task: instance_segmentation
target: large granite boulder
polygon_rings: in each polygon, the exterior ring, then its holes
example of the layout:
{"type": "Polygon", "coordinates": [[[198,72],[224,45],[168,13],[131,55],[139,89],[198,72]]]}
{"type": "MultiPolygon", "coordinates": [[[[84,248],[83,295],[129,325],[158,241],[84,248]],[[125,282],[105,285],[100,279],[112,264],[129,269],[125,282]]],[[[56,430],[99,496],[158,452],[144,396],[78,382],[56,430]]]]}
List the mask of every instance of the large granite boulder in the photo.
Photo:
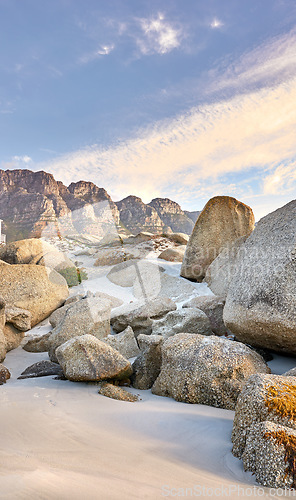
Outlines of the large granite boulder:
{"type": "Polygon", "coordinates": [[[208,267],[224,248],[226,248],[239,237],[250,234],[253,230],[255,221],[253,213],[250,207],[232,197],[224,196],[217,196],[208,201],[197,220],[189,240],[186,250],[181,269],[181,276],[198,281],[202,281],[208,267]]]}
{"type": "Polygon", "coordinates": [[[244,252],[244,244],[248,236],[242,236],[236,240],[228,247],[223,249],[214,261],[208,267],[205,274],[205,280],[213,293],[222,298],[226,299],[230,284],[238,269],[238,263],[244,252]]]}
{"type": "Polygon", "coordinates": [[[160,373],[162,360],[161,347],[164,340],[163,336],[153,335],[148,335],[140,334],[137,339],[141,350],[141,352],[132,365],[133,371],[132,379],[132,384],[135,388],[143,390],[150,389],[160,373]]]}
{"type": "Polygon", "coordinates": [[[162,362],[161,371],[152,388],[154,394],[171,397],[178,401],[208,405],[231,410],[235,408],[236,401],[244,385],[249,377],[255,373],[266,373],[270,371],[261,356],[243,344],[225,339],[220,337],[181,333],[167,339],[162,346],[162,362]]]}
{"type": "Polygon", "coordinates": [[[124,305],[111,313],[111,324],[115,332],[120,332],[124,330],[129,326],[131,326],[136,337],[140,334],[150,334],[152,331],[152,320],[162,317],[169,312],[175,310],[178,306],[170,299],[165,297],[163,298],[159,298],[147,301],[141,301],[134,303],[124,305]]]}
{"type": "Polygon", "coordinates": [[[72,262],[64,253],[60,251],[53,245],[43,240],[36,238],[26,239],[12,242],[0,249],[0,259],[10,264],[30,264],[41,265],[58,270],[75,266],[72,262]]]}
{"type": "Polygon", "coordinates": [[[54,270],[49,269],[43,266],[27,265],[10,265],[0,260],[0,288],[2,296],[7,305],[12,305],[29,311],[32,315],[32,319],[31,323],[32,327],[46,318],[56,309],[64,303],[67,298],[69,293],[67,284],[64,278],[54,270]]]}
{"type": "Polygon", "coordinates": [[[223,319],[223,312],[225,301],[223,298],[215,296],[199,296],[193,298],[181,306],[184,308],[196,308],[202,311],[206,314],[210,321],[211,328],[214,333],[218,335],[225,335],[227,332],[223,319]]]}
{"type": "Polygon", "coordinates": [[[56,353],[58,361],[62,368],[67,379],[74,381],[97,381],[113,379],[121,379],[128,378],[132,373],[132,368],[130,363],[124,357],[111,347],[102,342],[92,335],[86,334],[72,339],[66,342],[57,348],[56,353]]]}
{"type": "Polygon", "coordinates": [[[259,484],[272,488],[280,489],[279,493],[285,489],[288,496],[291,496],[296,487],[295,453],[296,447],[296,430],[267,421],[256,424],[251,427],[242,458],[245,471],[249,471],[255,474],[256,480],[259,484]]]}
{"type": "Polygon", "coordinates": [[[52,362],[56,362],[56,357],[55,352],[57,347],[74,337],[90,334],[100,339],[106,337],[110,332],[110,302],[96,297],[87,297],[75,303],[67,310],[65,315],[63,318],[53,330],[49,340],[49,356],[52,362]]]}
{"type": "Polygon", "coordinates": [[[178,310],[170,312],[163,318],[153,321],[152,330],[152,335],[161,335],[164,337],[169,337],[179,333],[189,333],[205,335],[212,335],[211,325],[209,319],[205,313],[199,309],[194,308],[190,309],[186,309],[178,310]]]}
{"type": "Polygon", "coordinates": [[[237,401],[233,426],[232,437],[233,447],[232,451],[235,457],[241,458],[244,451],[250,430],[253,425],[261,422],[268,421],[278,424],[296,429],[295,411],[296,405],[296,381],[295,377],[288,377],[276,375],[262,374],[252,375],[245,385],[237,401]]]}
{"type": "Polygon", "coordinates": [[[238,340],[255,346],[296,354],[296,201],[292,201],[283,207],[268,215],[259,221],[253,233],[245,242],[243,255],[239,262],[238,269],[231,282],[228,292],[224,312],[224,322],[238,340]]]}

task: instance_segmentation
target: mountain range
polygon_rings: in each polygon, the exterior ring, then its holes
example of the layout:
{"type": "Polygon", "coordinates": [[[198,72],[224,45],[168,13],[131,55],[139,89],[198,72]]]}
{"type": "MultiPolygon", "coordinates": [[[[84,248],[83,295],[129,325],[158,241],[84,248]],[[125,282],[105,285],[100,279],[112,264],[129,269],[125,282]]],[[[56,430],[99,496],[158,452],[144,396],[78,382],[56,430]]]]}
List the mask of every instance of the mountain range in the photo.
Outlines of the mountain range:
{"type": "Polygon", "coordinates": [[[174,232],[191,233],[199,212],[193,212],[183,211],[179,204],[167,198],[156,198],[146,205],[138,196],[129,196],[118,202],[114,202],[106,190],[88,181],[81,181],[65,186],[61,181],[56,181],[52,174],[42,171],[35,172],[22,169],[15,170],[0,170],[0,217],[4,222],[3,232],[6,232],[8,241],[30,237],[40,237],[45,229],[51,225],[56,228],[57,221],[70,232],[77,231],[102,237],[107,226],[112,225],[117,231],[136,234],[142,231],[148,231],[153,233],[174,232]]]}

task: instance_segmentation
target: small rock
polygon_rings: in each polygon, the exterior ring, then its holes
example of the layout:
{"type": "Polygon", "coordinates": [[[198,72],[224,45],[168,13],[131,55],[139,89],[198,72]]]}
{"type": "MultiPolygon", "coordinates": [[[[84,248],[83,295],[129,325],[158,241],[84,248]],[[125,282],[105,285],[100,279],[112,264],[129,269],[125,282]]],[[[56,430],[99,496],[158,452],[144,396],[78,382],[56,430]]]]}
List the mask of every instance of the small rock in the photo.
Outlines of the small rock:
{"type": "Polygon", "coordinates": [[[188,302],[183,304],[183,308],[197,308],[201,310],[206,314],[210,321],[212,331],[218,335],[226,335],[227,331],[223,321],[223,312],[225,301],[223,298],[215,296],[198,296],[200,297],[195,297],[188,302]]]}
{"type": "Polygon", "coordinates": [[[5,381],[8,380],[11,376],[11,375],[9,371],[4,365],[0,364],[0,385],[2,385],[7,382],[5,381]]]}
{"type": "Polygon", "coordinates": [[[23,346],[23,349],[28,352],[35,352],[33,353],[42,352],[48,352],[49,348],[50,348],[49,341],[52,331],[49,332],[41,336],[36,336],[32,338],[29,339],[27,343],[23,346]]]}
{"type": "Polygon", "coordinates": [[[132,384],[135,388],[143,390],[150,389],[160,373],[162,360],[161,347],[164,340],[163,336],[153,335],[144,335],[142,334],[138,336],[138,341],[141,351],[140,355],[137,357],[132,366],[133,367],[132,384]]]}
{"type": "Polygon", "coordinates": [[[123,332],[113,335],[108,335],[106,338],[102,339],[104,342],[119,352],[123,356],[128,359],[134,357],[138,356],[140,352],[134,333],[131,327],[129,325],[123,332]]]}
{"type": "Polygon", "coordinates": [[[21,331],[27,331],[31,329],[32,313],[29,311],[15,306],[8,304],[5,309],[6,321],[7,323],[11,323],[15,328],[21,331]]]}
{"type": "Polygon", "coordinates": [[[139,401],[139,397],[138,396],[131,393],[120,387],[114,385],[107,382],[103,382],[99,391],[99,395],[100,394],[109,398],[122,401],[133,402],[139,401]]]}
{"type": "Polygon", "coordinates": [[[183,309],[169,312],[166,316],[158,320],[153,320],[152,331],[153,335],[161,335],[167,338],[179,333],[191,333],[205,335],[212,335],[211,325],[209,319],[204,312],[195,308],[193,309],[183,309]]]}
{"type": "Polygon", "coordinates": [[[62,369],[59,364],[51,362],[52,361],[47,360],[43,360],[36,363],[35,363],[24,370],[18,378],[19,379],[23,379],[30,378],[47,376],[54,375],[59,375],[57,376],[63,375],[63,373],[62,369]]]}

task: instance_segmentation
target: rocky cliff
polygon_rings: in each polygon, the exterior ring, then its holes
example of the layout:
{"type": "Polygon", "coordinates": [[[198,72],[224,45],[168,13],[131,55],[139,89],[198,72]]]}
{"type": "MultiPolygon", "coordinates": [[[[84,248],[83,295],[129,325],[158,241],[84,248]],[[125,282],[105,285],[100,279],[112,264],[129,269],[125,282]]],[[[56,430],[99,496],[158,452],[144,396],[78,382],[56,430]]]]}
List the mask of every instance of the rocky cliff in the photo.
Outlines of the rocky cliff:
{"type": "Polygon", "coordinates": [[[195,212],[191,218],[189,213],[185,213],[178,204],[166,198],[164,199],[157,198],[147,205],[139,198],[135,196],[130,196],[115,204],[106,190],[97,186],[91,182],[81,181],[66,186],[61,182],[54,179],[53,175],[42,171],[36,172],[21,170],[0,170],[0,218],[4,220],[4,228],[8,241],[35,236],[39,237],[45,228],[52,227],[55,232],[58,224],[68,233],[82,232],[101,237],[112,228],[123,228],[133,233],[137,233],[144,230],[156,233],[167,231],[182,232],[190,234],[194,224],[195,212]]]}

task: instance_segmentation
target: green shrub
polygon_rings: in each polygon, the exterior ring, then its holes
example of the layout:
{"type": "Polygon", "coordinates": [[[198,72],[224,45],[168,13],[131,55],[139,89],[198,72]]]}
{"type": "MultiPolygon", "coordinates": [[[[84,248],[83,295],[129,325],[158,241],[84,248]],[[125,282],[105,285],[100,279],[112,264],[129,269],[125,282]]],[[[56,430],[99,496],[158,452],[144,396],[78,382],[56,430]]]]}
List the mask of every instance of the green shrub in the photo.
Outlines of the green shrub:
{"type": "Polygon", "coordinates": [[[59,271],[58,271],[66,280],[69,287],[76,286],[80,284],[83,280],[87,280],[88,278],[87,273],[82,269],[74,267],[68,267],[59,271]]]}

